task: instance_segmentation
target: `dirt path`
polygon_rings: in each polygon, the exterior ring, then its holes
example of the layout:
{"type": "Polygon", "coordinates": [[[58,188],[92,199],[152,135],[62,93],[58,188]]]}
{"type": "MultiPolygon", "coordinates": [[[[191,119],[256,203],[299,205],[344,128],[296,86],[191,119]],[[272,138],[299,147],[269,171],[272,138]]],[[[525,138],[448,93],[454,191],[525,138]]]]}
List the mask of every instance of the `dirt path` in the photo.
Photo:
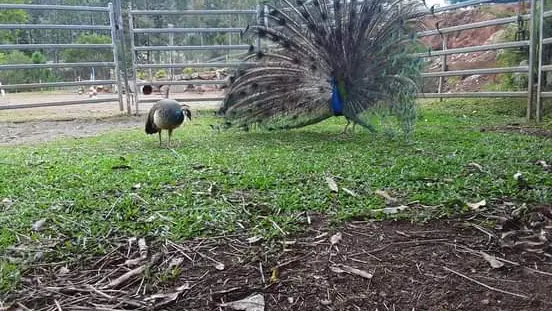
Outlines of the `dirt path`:
{"type": "MultiPolygon", "coordinates": [[[[29,308],[59,304],[60,309],[81,310],[93,305],[103,305],[106,309],[161,310],[235,310],[223,304],[254,296],[261,299],[265,307],[250,310],[461,310],[524,310],[538,311],[550,310],[552,281],[550,261],[541,253],[516,250],[506,247],[492,229],[476,229],[475,220],[437,220],[422,226],[405,221],[387,221],[383,222],[353,221],[336,228],[329,227],[325,217],[312,214],[308,218],[312,223],[305,232],[262,246],[263,242],[244,235],[192,240],[181,243],[166,242],[162,245],[151,245],[148,258],[136,264],[124,264],[138,259],[141,253],[135,244],[129,250],[127,240],[121,240],[116,250],[103,257],[90,258],[85,261],[36,266],[25,279],[25,289],[11,298],[29,308]],[[142,278],[143,270],[147,265],[150,278],[142,278]],[[498,258],[485,259],[483,252],[498,258]],[[61,276],[56,272],[63,268],[67,273],[61,276]]],[[[305,222],[307,217],[300,217],[299,222],[305,222]]]]}
{"type": "MultiPolygon", "coordinates": [[[[48,141],[64,137],[81,137],[94,136],[110,130],[142,127],[145,119],[145,115],[154,103],[140,103],[140,115],[127,116],[125,112],[120,112],[118,102],[96,104],[85,104],[66,106],[32,108],[26,109],[0,110],[0,146],[6,146],[48,141]]],[[[28,104],[83,99],[79,94],[24,94],[8,94],[9,102],[0,103],[5,106],[22,103],[28,104]]],[[[188,102],[192,109],[215,109],[221,102],[188,102]]],[[[221,94],[212,92],[201,95],[193,94],[175,94],[175,96],[184,97],[191,99],[222,96],[221,94]]],[[[161,95],[153,94],[150,98],[161,98],[161,95]]],[[[99,97],[111,97],[114,95],[101,95],[99,97]]]]}

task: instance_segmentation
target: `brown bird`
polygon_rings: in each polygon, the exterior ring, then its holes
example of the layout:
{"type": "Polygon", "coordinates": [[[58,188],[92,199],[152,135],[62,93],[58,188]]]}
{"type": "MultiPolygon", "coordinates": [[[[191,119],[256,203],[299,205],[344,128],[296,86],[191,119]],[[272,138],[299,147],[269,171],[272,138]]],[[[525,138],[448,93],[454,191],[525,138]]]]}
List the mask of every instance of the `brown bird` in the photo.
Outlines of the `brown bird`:
{"type": "Polygon", "coordinates": [[[191,112],[186,105],[182,105],[174,100],[165,98],[160,100],[155,104],[151,108],[148,115],[145,126],[145,130],[146,134],[152,134],[159,133],[159,144],[162,145],[161,134],[162,130],[168,130],[168,145],[170,148],[171,142],[172,131],[181,126],[185,119],[191,120],[191,112]]]}

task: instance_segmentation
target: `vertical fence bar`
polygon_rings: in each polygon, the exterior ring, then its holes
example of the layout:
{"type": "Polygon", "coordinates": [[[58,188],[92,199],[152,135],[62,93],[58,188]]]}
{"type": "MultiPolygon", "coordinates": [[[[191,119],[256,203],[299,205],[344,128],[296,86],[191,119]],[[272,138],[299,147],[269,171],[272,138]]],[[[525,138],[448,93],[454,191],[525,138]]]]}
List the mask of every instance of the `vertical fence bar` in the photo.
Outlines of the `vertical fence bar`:
{"type": "Polygon", "coordinates": [[[541,113],[543,112],[542,107],[542,98],[541,98],[543,78],[542,64],[543,60],[543,51],[544,47],[543,43],[544,17],[544,9],[545,1],[541,0],[539,10],[539,40],[538,63],[538,75],[537,82],[536,105],[536,122],[540,122],[542,117],[541,113]]]}
{"type": "Polygon", "coordinates": [[[530,0],[530,19],[529,17],[530,24],[530,38],[528,68],[528,86],[527,109],[527,120],[530,120],[532,115],[533,102],[534,84],[534,67],[535,49],[536,37],[535,30],[535,26],[536,0],[530,0]]]}
{"type": "MultiPolygon", "coordinates": [[[[169,46],[174,46],[174,32],[170,32],[169,35],[169,46]]],[[[169,53],[169,63],[172,65],[174,63],[174,59],[173,54],[174,56],[174,50],[170,50],[169,53]]],[[[169,76],[171,81],[175,80],[174,79],[174,70],[172,66],[169,69],[169,76]]],[[[166,26],[169,28],[174,28],[174,24],[170,23],[166,26]]]]}
{"type": "MultiPolygon", "coordinates": [[[[257,11],[256,16],[256,20],[257,24],[260,24],[261,22],[261,7],[262,7],[260,3],[258,2],[256,9],[257,11]]],[[[257,51],[261,51],[261,39],[258,35],[256,41],[257,51]]]]}
{"type": "MultiPolygon", "coordinates": [[[[447,71],[447,55],[441,55],[441,71],[443,72],[447,71]]],[[[443,38],[442,43],[442,49],[443,51],[447,50],[448,46],[448,35],[444,34],[442,38],[443,38]]],[[[445,78],[441,76],[439,79],[438,89],[438,93],[442,93],[443,89],[444,80],[445,78]]],[[[440,97],[440,102],[442,102],[444,97],[440,97]]]]}
{"type": "Polygon", "coordinates": [[[120,77],[119,63],[118,52],[116,24],[114,9],[112,2],[108,3],[109,13],[109,17],[111,29],[111,34],[113,50],[113,58],[115,65],[115,78],[118,90],[118,95],[119,105],[120,111],[124,111],[122,92],[122,85],[120,77]]]}
{"type": "Polygon", "coordinates": [[[122,76],[124,84],[126,97],[127,108],[127,112],[130,116],[131,112],[131,107],[130,90],[128,78],[128,74],[126,58],[126,48],[124,32],[123,13],[122,7],[121,0],[115,0],[116,21],[116,25],[118,37],[118,41],[121,46],[121,51],[122,51],[120,55],[121,59],[121,66],[122,76]]]}
{"type": "MultiPolygon", "coordinates": [[[[137,69],[136,67],[137,63],[135,47],[134,26],[132,11],[132,4],[129,4],[128,9],[129,25],[130,45],[130,49],[132,56],[132,63],[133,81],[135,112],[137,116],[139,113],[139,90],[137,84],[137,69]]],[[[130,90],[126,91],[130,93],[130,90]]]]}

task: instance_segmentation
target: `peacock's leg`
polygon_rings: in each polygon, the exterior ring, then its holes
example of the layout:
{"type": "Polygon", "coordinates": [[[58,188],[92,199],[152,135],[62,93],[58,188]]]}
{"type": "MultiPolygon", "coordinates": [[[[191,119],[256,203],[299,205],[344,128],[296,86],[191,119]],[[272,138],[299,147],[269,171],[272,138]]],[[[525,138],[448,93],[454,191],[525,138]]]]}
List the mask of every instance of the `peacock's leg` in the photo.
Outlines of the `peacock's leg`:
{"type": "Polygon", "coordinates": [[[341,135],[345,135],[347,131],[348,126],[349,126],[351,121],[347,118],[346,117],[347,123],[345,127],[341,133],[340,133],[341,135]]]}
{"type": "Polygon", "coordinates": [[[159,130],[158,134],[159,138],[159,144],[161,147],[162,143],[161,136],[162,130],[159,130]]]}
{"type": "Polygon", "coordinates": [[[376,128],[373,126],[363,121],[363,120],[356,116],[349,117],[351,118],[355,126],[357,123],[361,126],[369,130],[370,132],[375,133],[377,132],[376,128]]]}

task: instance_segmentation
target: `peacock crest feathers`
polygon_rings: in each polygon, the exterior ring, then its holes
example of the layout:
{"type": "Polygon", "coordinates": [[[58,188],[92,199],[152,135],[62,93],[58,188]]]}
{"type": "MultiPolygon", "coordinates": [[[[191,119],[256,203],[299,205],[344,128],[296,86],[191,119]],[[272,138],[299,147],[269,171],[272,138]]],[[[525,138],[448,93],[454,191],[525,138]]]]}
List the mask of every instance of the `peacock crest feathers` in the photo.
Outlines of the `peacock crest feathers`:
{"type": "Polygon", "coordinates": [[[247,26],[246,32],[277,44],[278,48],[266,51],[255,51],[250,48],[250,54],[244,58],[244,62],[255,62],[255,66],[245,65],[238,69],[232,79],[222,106],[219,112],[224,115],[226,124],[248,127],[257,124],[272,129],[278,128],[283,129],[295,128],[319,122],[332,116],[342,116],[374,131],[366,116],[382,108],[402,122],[404,131],[411,131],[415,117],[415,97],[417,90],[416,83],[420,76],[421,61],[410,55],[416,47],[415,32],[421,24],[419,18],[427,13],[422,8],[422,2],[396,0],[332,0],[278,0],[265,3],[269,11],[262,14],[260,20],[265,22],[247,26]]]}

